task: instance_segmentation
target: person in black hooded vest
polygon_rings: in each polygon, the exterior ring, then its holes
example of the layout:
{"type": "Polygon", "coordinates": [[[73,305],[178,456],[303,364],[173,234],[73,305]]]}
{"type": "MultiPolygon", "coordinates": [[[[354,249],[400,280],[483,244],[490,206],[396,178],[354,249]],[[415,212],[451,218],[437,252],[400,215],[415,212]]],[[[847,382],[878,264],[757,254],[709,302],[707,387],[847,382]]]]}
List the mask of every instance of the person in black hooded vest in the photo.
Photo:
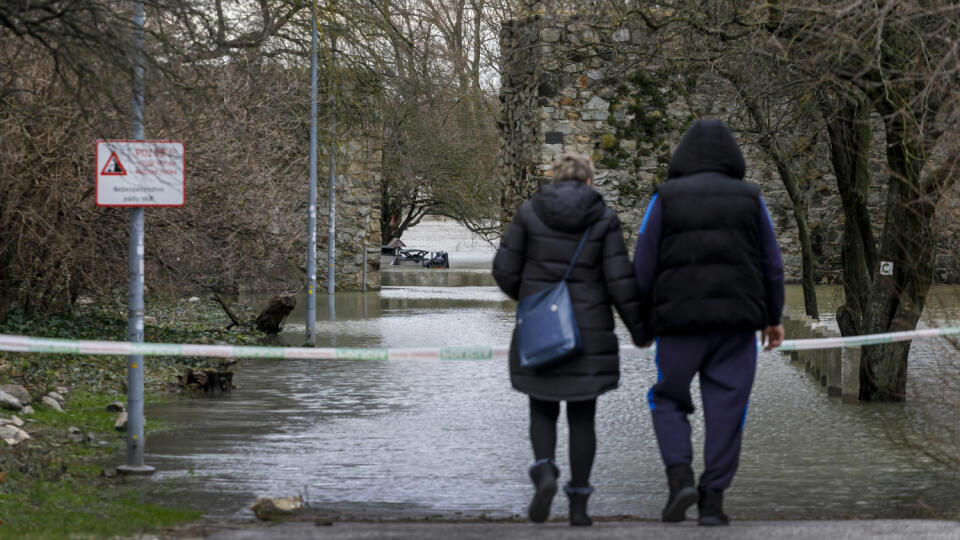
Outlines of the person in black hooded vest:
{"type": "Polygon", "coordinates": [[[563,488],[570,501],[570,525],[588,525],[592,523],[586,511],[587,499],[593,490],[589,480],[596,447],[594,421],[597,396],[617,387],[619,378],[619,345],[615,333],[611,304],[617,308],[635,343],[650,340],[644,331],[636,283],[625,246],[619,219],[592,187],[593,167],[588,157],[565,153],[553,164],[554,183],[540,188],[530,200],[520,206],[494,258],[493,275],[502,290],[512,299],[519,300],[553,285],[562,278],[586,230],[590,228],[582,250],[567,281],[583,345],[582,353],[557,364],[534,371],[521,366],[518,358],[516,329],[511,344],[509,365],[512,387],[530,396],[530,433],[535,461],[528,471],[536,489],[528,511],[533,522],[544,522],[549,516],[550,505],[557,490],[558,469],[554,461],[559,401],[567,401],[571,479],[563,488]]]}
{"type": "Polygon", "coordinates": [[[686,132],[669,162],[667,180],[659,185],[647,208],[639,231],[635,256],[635,272],[649,326],[656,337],[658,380],[647,394],[657,440],[666,468],[670,496],[661,516],[667,522],[683,521],[687,508],[698,503],[700,525],[726,525],[729,519],[722,511],[722,494],[731,482],[738,466],[742,435],[756,366],[757,349],[755,332],[760,329],[768,350],[780,344],[785,336],[780,320],[784,302],[783,268],[773,225],[757,187],[744,182],[745,162],[731,131],[719,120],[700,119],[686,132]],[[705,423],[704,470],[695,489],[688,415],[694,411],[690,393],[691,379],[699,373],[705,423]]]}

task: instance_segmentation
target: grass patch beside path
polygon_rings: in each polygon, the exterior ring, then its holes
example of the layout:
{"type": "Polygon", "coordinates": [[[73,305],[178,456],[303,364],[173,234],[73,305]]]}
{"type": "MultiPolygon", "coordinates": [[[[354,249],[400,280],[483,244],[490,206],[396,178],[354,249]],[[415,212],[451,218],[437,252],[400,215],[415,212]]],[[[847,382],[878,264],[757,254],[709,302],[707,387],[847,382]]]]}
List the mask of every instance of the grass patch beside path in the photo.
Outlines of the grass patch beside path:
{"type": "Polygon", "coordinates": [[[32,538],[111,537],[119,535],[131,535],[187,523],[199,519],[202,515],[202,511],[167,507],[143,501],[141,490],[138,486],[122,485],[112,482],[70,478],[59,482],[34,482],[29,485],[29,491],[15,495],[0,494],[0,505],[4,522],[0,527],[0,538],[32,538]]]}
{"type": "MultiPolygon", "coordinates": [[[[28,417],[25,427],[32,439],[0,451],[0,518],[0,538],[108,537],[146,532],[194,521],[202,516],[202,511],[186,508],[170,508],[143,500],[147,493],[164,489],[164,484],[117,476],[113,467],[122,463],[126,436],[114,429],[115,414],[105,411],[107,403],[123,399],[119,394],[78,391],[68,394],[64,413],[38,406],[35,414],[28,417]],[[83,441],[72,439],[68,430],[71,426],[80,429],[83,441]]],[[[152,432],[170,427],[163,424],[151,427],[152,432]]]]}
{"type": "MultiPolygon", "coordinates": [[[[0,440],[0,538],[105,538],[149,533],[201,519],[203,511],[189,508],[173,508],[152,502],[170,484],[149,479],[118,476],[114,468],[124,462],[125,434],[114,429],[116,413],[106,412],[106,405],[114,401],[125,403],[126,363],[124,357],[6,353],[0,351],[0,384],[22,384],[32,395],[35,414],[27,416],[18,414],[31,438],[11,447],[0,440]],[[39,405],[41,395],[61,387],[66,388],[64,413],[39,405]],[[71,427],[78,428],[82,435],[68,433],[71,427]]],[[[222,330],[228,323],[220,308],[212,303],[171,300],[150,302],[154,319],[146,328],[147,342],[258,344],[264,335],[247,328],[230,331],[222,330]]],[[[118,302],[82,307],[73,313],[29,321],[14,312],[0,323],[0,333],[76,339],[124,340],[127,332],[124,305],[118,302]]],[[[217,360],[161,357],[145,361],[147,401],[169,399],[176,388],[176,375],[187,368],[211,368],[217,360]]],[[[146,427],[151,434],[176,427],[148,417],[146,427]]],[[[233,306],[240,316],[250,320],[249,308],[233,306]]],[[[8,411],[0,411],[2,419],[13,415],[8,411]]]]}

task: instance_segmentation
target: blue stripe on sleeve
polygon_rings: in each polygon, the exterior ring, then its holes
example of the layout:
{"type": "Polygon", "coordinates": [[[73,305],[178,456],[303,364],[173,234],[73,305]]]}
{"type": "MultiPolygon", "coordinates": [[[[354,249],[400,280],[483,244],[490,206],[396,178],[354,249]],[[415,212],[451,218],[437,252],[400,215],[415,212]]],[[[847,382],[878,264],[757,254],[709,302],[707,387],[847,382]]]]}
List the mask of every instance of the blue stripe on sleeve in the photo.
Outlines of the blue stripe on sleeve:
{"type": "Polygon", "coordinates": [[[661,205],[656,192],[651,199],[643,218],[638,234],[634,256],[634,271],[640,294],[645,301],[651,290],[657,267],[659,243],[662,226],[662,216],[661,205]]]}
{"type": "Polygon", "coordinates": [[[652,210],[654,204],[658,197],[658,193],[655,193],[651,199],[646,210],[639,230],[637,235],[642,235],[644,232],[648,223],[652,210]]]}

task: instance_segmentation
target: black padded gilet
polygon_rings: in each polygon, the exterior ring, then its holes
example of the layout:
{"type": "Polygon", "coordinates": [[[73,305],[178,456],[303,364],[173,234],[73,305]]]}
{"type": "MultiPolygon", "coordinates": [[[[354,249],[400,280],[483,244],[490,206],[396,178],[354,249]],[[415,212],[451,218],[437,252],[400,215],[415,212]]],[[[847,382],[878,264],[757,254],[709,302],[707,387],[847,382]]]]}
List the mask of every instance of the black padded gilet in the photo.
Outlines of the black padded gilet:
{"type": "Polygon", "coordinates": [[[660,185],[658,191],[663,218],[657,270],[653,291],[652,325],[657,335],[670,335],[724,331],[762,329],[765,325],[766,301],[761,265],[759,216],[761,211],[758,187],[716,172],[702,172],[688,177],[672,179],[660,185]]]}

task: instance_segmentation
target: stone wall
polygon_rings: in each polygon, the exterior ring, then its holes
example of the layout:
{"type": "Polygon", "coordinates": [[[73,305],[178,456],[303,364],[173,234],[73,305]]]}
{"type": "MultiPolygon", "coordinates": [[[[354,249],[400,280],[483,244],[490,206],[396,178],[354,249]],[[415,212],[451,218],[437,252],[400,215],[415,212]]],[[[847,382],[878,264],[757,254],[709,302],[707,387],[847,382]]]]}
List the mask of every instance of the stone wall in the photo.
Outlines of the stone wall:
{"type": "MultiPolygon", "coordinates": [[[[591,155],[597,167],[595,185],[624,223],[625,239],[631,251],[644,210],[657,183],[664,180],[671,151],[693,119],[706,116],[724,119],[736,132],[748,164],[746,181],[759,185],[774,221],[784,258],[788,281],[800,280],[800,249],[791,203],[772,162],[743,136],[744,116],[733,91],[723,82],[702,74],[675,74],[658,65],[659,45],[646,31],[596,16],[539,14],[505,22],[501,32],[501,170],[504,224],[508,223],[517,207],[541,185],[550,182],[550,165],[558,153],[572,151],[591,155]]],[[[807,205],[818,283],[838,281],[843,217],[830,167],[828,147],[823,139],[805,141],[812,149],[807,159],[796,164],[807,205]]],[[[960,228],[953,223],[951,233],[941,238],[937,275],[938,281],[959,281],[956,251],[960,228]]],[[[878,183],[872,188],[869,203],[878,216],[885,198],[885,186],[878,183]]],[[[960,200],[955,191],[943,204],[957,206],[960,200]]],[[[882,150],[882,127],[877,125],[878,142],[873,148],[882,150]]],[[[883,163],[879,154],[872,162],[883,163]]]]}
{"type": "MultiPolygon", "coordinates": [[[[380,248],[381,244],[380,219],[380,186],[382,155],[382,142],[378,134],[367,134],[350,137],[338,148],[336,196],[335,230],[335,286],[338,291],[360,291],[364,268],[364,249],[367,249],[366,266],[366,284],[368,289],[380,289],[380,248]]],[[[329,211],[329,157],[321,156],[318,160],[317,273],[318,288],[326,289],[328,271],[327,258],[329,211]]]]}

